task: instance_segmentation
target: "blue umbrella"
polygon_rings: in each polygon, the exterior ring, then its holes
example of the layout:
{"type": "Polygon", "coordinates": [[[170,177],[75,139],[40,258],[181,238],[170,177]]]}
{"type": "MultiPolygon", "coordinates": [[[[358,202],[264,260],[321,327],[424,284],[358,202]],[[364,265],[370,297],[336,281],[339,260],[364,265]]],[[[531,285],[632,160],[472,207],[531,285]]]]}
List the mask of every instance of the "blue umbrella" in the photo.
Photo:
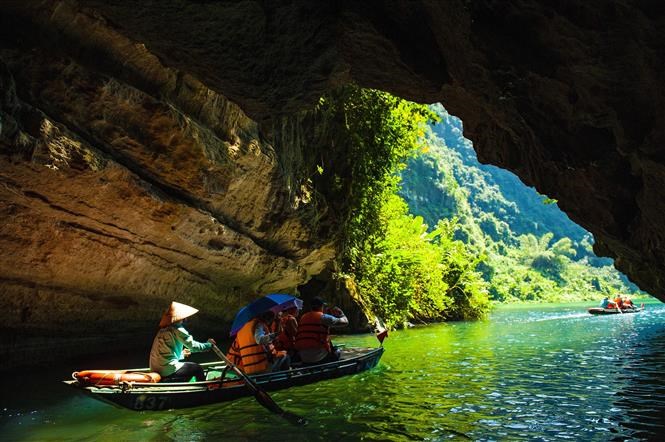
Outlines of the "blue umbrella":
{"type": "Polygon", "coordinates": [[[292,307],[302,308],[303,301],[293,296],[285,294],[268,294],[256,300],[240,309],[236,315],[232,325],[230,335],[233,336],[249,321],[259,315],[269,310],[276,312],[282,311],[292,307]]]}

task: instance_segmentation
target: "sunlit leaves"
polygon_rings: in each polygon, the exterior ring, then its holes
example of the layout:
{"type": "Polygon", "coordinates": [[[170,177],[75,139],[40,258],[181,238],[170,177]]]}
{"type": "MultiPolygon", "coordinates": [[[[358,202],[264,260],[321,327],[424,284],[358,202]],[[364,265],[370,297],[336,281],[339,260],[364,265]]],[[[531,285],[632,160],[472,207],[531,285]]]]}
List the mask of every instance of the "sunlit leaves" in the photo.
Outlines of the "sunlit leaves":
{"type": "MultiPolygon", "coordinates": [[[[439,107],[444,123],[433,127],[426,134],[429,149],[409,161],[409,167],[403,171],[404,184],[401,193],[407,201],[412,212],[423,216],[431,227],[439,219],[456,219],[454,239],[463,241],[466,249],[479,260],[476,267],[489,285],[491,299],[502,301],[549,301],[595,299],[602,293],[629,292],[633,291],[619,273],[613,270],[610,259],[596,257],[592,251],[593,238],[571,222],[552,205],[556,202],[527,188],[514,177],[479,164],[469,141],[462,137],[462,124],[439,107]]],[[[455,268],[447,263],[448,268],[455,268]]]]}
{"type": "Polygon", "coordinates": [[[427,122],[436,118],[428,107],[408,102],[379,91],[347,87],[328,96],[319,103],[321,110],[342,123],[351,143],[347,173],[352,177],[348,200],[351,209],[346,223],[342,247],[343,252],[341,265],[343,272],[354,277],[362,296],[366,298],[389,325],[398,326],[411,322],[479,317],[487,311],[487,297],[482,280],[475,270],[477,259],[468,252],[464,244],[454,239],[455,221],[444,222],[430,234],[422,218],[410,215],[406,204],[397,194],[400,179],[398,172],[404,168],[406,160],[427,149],[424,136],[427,122]]]}

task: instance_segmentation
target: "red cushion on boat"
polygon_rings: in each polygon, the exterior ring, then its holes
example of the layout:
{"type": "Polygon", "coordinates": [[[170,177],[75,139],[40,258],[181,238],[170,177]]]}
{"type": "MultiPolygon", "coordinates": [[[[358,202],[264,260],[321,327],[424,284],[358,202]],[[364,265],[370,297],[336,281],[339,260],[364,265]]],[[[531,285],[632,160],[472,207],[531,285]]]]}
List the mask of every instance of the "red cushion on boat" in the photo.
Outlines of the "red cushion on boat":
{"type": "Polygon", "coordinates": [[[72,377],[82,384],[87,385],[118,385],[123,382],[155,383],[161,381],[161,376],[155,372],[129,372],[125,370],[84,370],[86,371],[74,372],[72,377]]]}

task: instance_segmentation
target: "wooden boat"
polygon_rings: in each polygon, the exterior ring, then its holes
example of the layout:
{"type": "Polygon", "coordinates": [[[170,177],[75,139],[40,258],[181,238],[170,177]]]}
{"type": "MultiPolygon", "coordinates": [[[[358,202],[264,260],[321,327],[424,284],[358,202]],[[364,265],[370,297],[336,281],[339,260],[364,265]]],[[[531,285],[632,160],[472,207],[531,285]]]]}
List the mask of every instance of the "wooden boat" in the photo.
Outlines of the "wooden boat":
{"type": "Polygon", "coordinates": [[[626,308],[620,310],[615,308],[604,308],[600,307],[588,308],[588,312],[593,315],[606,315],[617,314],[636,313],[640,312],[644,310],[644,303],[640,307],[626,308]]]}
{"type": "MultiPolygon", "coordinates": [[[[226,366],[223,362],[202,363],[208,380],[200,382],[178,383],[161,383],[121,381],[116,385],[89,385],[76,379],[63,382],[90,395],[94,398],[114,405],[134,410],[161,410],[192,407],[232,400],[247,396],[252,396],[253,392],[245,386],[244,382],[230,370],[225,370],[226,366]]],[[[250,376],[264,390],[273,391],[353,374],[367,370],[376,366],[385,350],[382,346],[377,348],[343,348],[340,361],[310,366],[296,366],[290,370],[250,376]]],[[[126,371],[134,373],[149,373],[149,368],[126,371]]]]}

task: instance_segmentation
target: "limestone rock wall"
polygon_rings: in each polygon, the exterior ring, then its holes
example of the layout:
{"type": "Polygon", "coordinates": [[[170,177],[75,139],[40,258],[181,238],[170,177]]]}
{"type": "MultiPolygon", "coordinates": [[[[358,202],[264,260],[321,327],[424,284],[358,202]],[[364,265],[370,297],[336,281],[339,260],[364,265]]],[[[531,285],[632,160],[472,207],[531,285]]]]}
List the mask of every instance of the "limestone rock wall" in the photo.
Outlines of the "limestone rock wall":
{"type": "Polygon", "coordinates": [[[461,117],[481,160],[511,170],[542,193],[556,199],[571,218],[594,234],[597,253],[615,258],[616,267],[653,295],[665,300],[665,214],[663,203],[665,124],[665,3],[653,0],[535,1],[456,0],[448,1],[425,0],[306,2],[281,3],[254,1],[229,2],[172,0],[157,2],[141,2],[89,0],[85,7],[109,19],[123,34],[143,43],[169,65],[194,74],[214,90],[223,91],[259,122],[277,113],[292,112],[313,103],[326,89],[347,81],[386,90],[420,102],[442,102],[451,113],[461,117]]]}
{"type": "Polygon", "coordinates": [[[163,310],[172,299],[203,308],[193,325],[202,330],[224,332],[238,308],[260,294],[278,291],[292,292],[333,258],[332,238],[319,238],[317,221],[313,223],[307,202],[295,185],[293,189],[272,145],[260,135],[256,124],[235,105],[187,74],[164,67],[146,48],[106,28],[100,32],[98,18],[76,14],[76,31],[92,37],[80,51],[93,51],[94,45],[106,44],[100,59],[73,59],[63,51],[17,45],[0,50],[0,289],[1,354],[7,368],[48,356],[73,354],[83,351],[82,344],[147,345],[163,310]],[[123,74],[112,76],[116,65],[124,63],[123,74]]]}
{"type": "Polygon", "coordinates": [[[139,330],[153,325],[163,304],[174,297],[210,309],[200,320],[213,325],[257,292],[291,289],[319,272],[332,257],[336,226],[325,204],[297,179],[296,163],[331,145],[309,145],[297,116],[330,88],[353,81],[423,102],[441,101],[451,113],[461,117],[481,160],[512,170],[526,182],[551,197],[577,222],[594,234],[598,253],[615,258],[616,266],[647,291],[665,301],[665,123],[665,2],[650,0],[535,1],[455,0],[333,1],[93,0],[4,0],[0,4],[0,274],[3,351],[25,348],[33,331],[35,346],[48,346],[62,329],[63,346],[71,345],[74,327],[90,332],[115,324],[139,330]]]}

